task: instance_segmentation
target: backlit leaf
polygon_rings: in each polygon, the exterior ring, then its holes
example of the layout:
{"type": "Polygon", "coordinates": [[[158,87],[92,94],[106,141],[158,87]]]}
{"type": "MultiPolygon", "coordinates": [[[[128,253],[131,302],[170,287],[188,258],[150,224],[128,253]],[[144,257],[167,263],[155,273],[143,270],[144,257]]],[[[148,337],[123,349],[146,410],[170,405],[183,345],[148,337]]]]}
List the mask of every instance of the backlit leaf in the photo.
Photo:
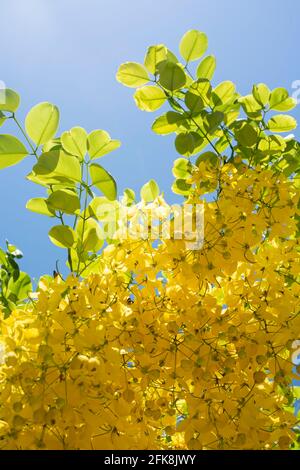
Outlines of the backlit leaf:
{"type": "Polygon", "coordinates": [[[59,112],[58,108],[54,105],[48,102],[44,102],[38,104],[31,109],[27,115],[25,119],[25,127],[27,133],[34,143],[38,146],[45,143],[50,140],[54,137],[57,131],[59,123],[59,112]]]}
{"type": "Polygon", "coordinates": [[[0,135],[0,169],[2,169],[14,165],[23,160],[26,155],[28,155],[27,149],[25,147],[16,137],[9,135],[0,135]]]}
{"type": "Polygon", "coordinates": [[[180,42],[179,48],[181,56],[188,62],[193,61],[198,59],[206,52],[208,45],[208,39],[205,33],[195,30],[191,30],[185,33],[180,42]]]}
{"type": "Polygon", "coordinates": [[[149,81],[149,76],[147,71],[144,66],[138,63],[134,62],[126,62],[119,67],[116,77],[119,82],[126,86],[135,88],[147,84],[149,81]]]}

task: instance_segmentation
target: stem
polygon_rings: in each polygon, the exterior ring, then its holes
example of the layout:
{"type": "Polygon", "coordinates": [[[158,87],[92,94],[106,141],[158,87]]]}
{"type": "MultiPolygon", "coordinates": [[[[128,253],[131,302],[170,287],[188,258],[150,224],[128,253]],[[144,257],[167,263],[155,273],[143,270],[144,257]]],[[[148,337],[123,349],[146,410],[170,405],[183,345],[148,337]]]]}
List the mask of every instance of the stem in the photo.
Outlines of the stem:
{"type": "MultiPolygon", "coordinates": [[[[67,249],[68,255],[68,260],[70,268],[70,271],[73,272],[73,265],[72,261],[71,252],[70,248],[67,249]]],[[[58,217],[61,221],[62,225],[65,225],[63,218],[63,215],[61,211],[59,211],[59,213],[58,217]]]]}
{"type": "Polygon", "coordinates": [[[29,139],[26,133],[23,129],[16,117],[14,113],[13,113],[12,117],[17,126],[26,140],[30,147],[37,160],[38,160],[39,157],[37,153],[37,149],[34,148],[29,139]]]}
{"type": "Polygon", "coordinates": [[[88,191],[87,189],[89,185],[89,179],[88,164],[89,163],[85,162],[86,176],[85,199],[84,201],[83,222],[82,230],[81,234],[80,243],[81,244],[80,248],[80,252],[78,256],[78,262],[76,272],[77,278],[80,274],[80,268],[81,258],[84,251],[83,246],[83,240],[84,236],[85,224],[87,219],[86,217],[86,213],[88,202],[88,191]]]}

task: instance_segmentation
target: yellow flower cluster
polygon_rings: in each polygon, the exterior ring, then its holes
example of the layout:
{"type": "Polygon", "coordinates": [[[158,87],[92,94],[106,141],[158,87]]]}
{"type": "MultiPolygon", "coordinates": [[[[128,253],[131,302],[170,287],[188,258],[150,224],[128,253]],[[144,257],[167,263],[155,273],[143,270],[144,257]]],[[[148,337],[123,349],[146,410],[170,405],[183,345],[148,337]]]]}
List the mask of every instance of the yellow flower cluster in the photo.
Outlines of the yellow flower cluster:
{"type": "Polygon", "coordinates": [[[81,281],[71,276],[67,279],[41,280],[36,299],[1,322],[0,407],[0,449],[259,449],[288,448],[293,440],[297,419],[287,408],[293,403],[292,379],[298,376],[292,362],[292,343],[300,337],[299,293],[299,249],[294,218],[299,196],[294,182],[271,169],[253,168],[235,162],[213,169],[202,162],[193,172],[192,178],[195,188],[189,200],[197,203],[203,193],[202,182],[209,178],[212,191],[217,180],[218,198],[205,204],[205,243],[200,250],[188,251],[183,240],[162,240],[158,245],[146,240],[127,240],[109,245],[102,253],[96,273],[81,281]]]}

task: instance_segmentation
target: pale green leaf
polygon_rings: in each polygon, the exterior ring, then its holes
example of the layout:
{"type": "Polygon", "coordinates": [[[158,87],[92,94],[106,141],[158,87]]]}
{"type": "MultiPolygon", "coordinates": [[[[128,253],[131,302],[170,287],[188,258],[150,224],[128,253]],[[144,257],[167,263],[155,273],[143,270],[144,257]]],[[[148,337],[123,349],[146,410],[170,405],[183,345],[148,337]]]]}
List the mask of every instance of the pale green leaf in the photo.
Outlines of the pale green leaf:
{"type": "Polygon", "coordinates": [[[200,63],[197,68],[196,74],[198,78],[206,79],[211,80],[214,74],[216,67],[216,60],[215,56],[211,55],[203,59],[200,63]]]}
{"type": "Polygon", "coordinates": [[[284,102],[289,98],[289,94],[287,90],[285,88],[281,87],[273,89],[270,96],[270,109],[277,110],[278,105],[279,105],[284,102]]]}
{"type": "Polygon", "coordinates": [[[68,180],[79,182],[81,181],[81,167],[79,161],[75,156],[68,154],[61,150],[55,150],[48,152],[44,153],[40,156],[38,161],[33,168],[33,172],[35,176],[40,177],[44,180],[55,178],[64,178],[68,180]]]}
{"type": "Polygon", "coordinates": [[[80,202],[78,196],[75,191],[68,189],[60,189],[52,192],[48,198],[47,202],[50,208],[69,214],[73,214],[77,212],[80,208],[80,202]]]}
{"type": "Polygon", "coordinates": [[[179,158],[174,161],[174,162],[172,170],[173,175],[177,178],[183,179],[187,179],[191,174],[191,168],[192,166],[190,162],[185,158],[179,158]]]}
{"type": "Polygon", "coordinates": [[[176,179],[173,184],[172,187],[172,191],[176,194],[187,196],[189,193],[192,187],[192,185],[188,183],[187,183],[185,179],[176,179]]]}
{"type": "Polygon", "coordinates": [[[156,86],[145,86],[136,90],[134,95],[134,99],[136,104],[141,110],[150,112],[154,111],[158,109],[163,105],[166,100],[166,96],[164,91],[156,86]]]}
{"type": "Polygon", "coordinates": [[[152,128],[153,131],[158,134],[163,135],[169,134],[174,132],[178,130],[180,126],[180,125],[184,123],[186,119],[186,117],[179,113],[173,112],[174,111],[169,111],[156,119],[153,123],[152,128]]]}
{"type": "Polygon", "coordinates": [[[159,44],[159,45],[150,46],[147,50],[144,61],[145,66],[148,70],[148,71],[154,75],[157,71],[157,67],[159,63],[165,60],[167,60],[167,48],[163,44],[159,44]]]}
{"type": "Polygon", "coordinates": [[[117,73],[116,78],[119,82],[126,86],[135,88],[144,85],[148,83],[150,79],[147,71],[144,66],[138,63],[134,62],[126,62],[120,66],[117,73]]]}
{"type": "Polygon", "coordinates": [[[113,177],[101,166],[95,163],[90,165],[90,172],[92,183],[95,186],[110,200],[116,199],[117,193],[117,186],[115,181],[113,177]]]}
{"type": "Polygon", "coordinates": [[[234,83],[230,81],[225,81],[221,83],[213,90],[213,98],[214,102],[216,105],[221,104],[223,104],[229,101],[233,96],[236,88],[234,83]]]}
{"type": "Polygon", "coordinates": [[[65,151],[73,155],[78,156],[82,161],[87,153],[87,133],[84,128],[78,127],[74,127],[68,131],[64,132],[61,137],[61,142],[63,147],[65,151]]]}
{"type": "Polygon", "coordinates": [[[293,130],[297,127],[297,123],[296,119],[291,116],[285,115],[276,115],[271,118],[268,122],[268,129],[273,132],[288,132],[293,130]]]}
{"type": "Polygon", "coordinates": [[[255,99],[261,106],[265,106],[269,103],[270,93],[271,93],[269,88],[264,83],[260,83],[258,84],[253,86],[252,93],[255,99]]]}
{"type": "Polygon", "coordinates": [[[198,59],[206,52],[208,45],[208,39],[205,33],[195,30],[191,30],[186,32],[182,38],[180,42],[179,48],[181,56],[185,59],[187,63],[198,59]]]}
{"type": "Polygon", "coordinates": [[[2,169],[16,164],[25,158],[26,155],[28,155],[27,149],[25,147],[16,137],[9,135],[0,135],[0,169],[2,169]]]}
{"type": "Polygon", "coordinates": [[[38,104],[31,109],[27,115],[25,119],[25,127],[27,133],[34,143],[38,146],[45,143],[50,140],[54,137],[57,131],[59,123],[59,112],[58,108],[54,105],[48,102],[44,102],[38,104]]]}
{"type": "Polygon", "coordinates": [[[119,140],[115,140],[110,137],[109,133],[103,130],[94,130],[89,134],[88,139],[88,152],[91,159],[99,158],[119,148],[121,144],[119,140]]]}
{"type": "Polygon", "coordinates": [[[160,192],[159,187],[155,180],[151,179],[141,188],[140,195],[142,200],[146,202],[151,202],[155,200],[158,196],[160,192]]]}
{"type": "Polygon", "coordinates": [[[31,280],[28,274],[24,272],[20,271],[19,275],[16,281],[15,279],[14,281],[13,277],[10,278],[7,287],[11,298],[11,293],[14,297],[13,301],[17,302],[18,301],[25,300],[28,296],[31,291],[32,293],[32,285],[31,280]]]}
{"type": "Polygon", "coordinates": [[[19,106],[20,102],[20,98],[18,94],[14,91],[12,89],[4,88],[5,89],[0,89],[0,110],[14,113],[16,112],[19,106]]]}
{"type": "Polygon", "coordinates": [[[26,207],[29,210],[33,212],[37,213],[51,217],[54,217],[55,213],[53,209],[49,208],[48,203],[47,205],[47,200],[43,198],[32,198],[27,202],[26,207]]]}

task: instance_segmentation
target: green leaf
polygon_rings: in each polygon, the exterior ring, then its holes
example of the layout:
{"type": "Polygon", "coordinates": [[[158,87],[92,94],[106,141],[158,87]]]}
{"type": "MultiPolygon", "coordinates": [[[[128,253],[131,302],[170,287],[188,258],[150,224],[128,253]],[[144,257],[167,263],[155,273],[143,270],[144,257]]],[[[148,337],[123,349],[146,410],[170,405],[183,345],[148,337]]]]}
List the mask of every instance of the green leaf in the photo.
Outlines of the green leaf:
{"type": "Polygon", "coordinates": [[[250,94],[245,96],[238,99],[239,103],[241,103],[243,108],[245,112],[250,118],[255,119],[261,119],[261,115],[262,105],[259,104],[252,94],[250,94]]]}
{"type": "Polygon", "coordinates": [[[211,55],[203,59],[200,63],[197,68],[196,74],[198,78],[203,79],[204,78],[210,80],[211,80],[214,74],[216,67],[216,60],[215,56],[211,55]]]}
{"type": "Polygon", "coordinates": [[[95,252],[99,251],[102,246],[104,242],[102,229],[99,225],[95,220],[90,218],[90,219],[86,220],[84,225],[82,220],[80,220],[76,228],[78,239],[79,240],[78,247],[79,252],[83,251],[86,252],[95,252]]]}
{"type": "Polygon", "coordinates": [[[148,83],[150,79],[147,71],[144,66],[138,63],[134,62],[126,62],[120,66],[117,73],[116,78],[119,82],[126,86],[135,88],[144,85],[148,83]]]}
{"type": "MultiPolygon", "coordinates": [[[[297,101],[295,98],[289,97],[283,102],[277,105],[276,108],[277,111],[285,112],[289,111],[293,109],[297,106],[297,101]]],[[[274,107],[273,109],[275,109],[274,107]]]]}
{"type": "Polygon", "coordinates": [[[51,193],[47,201],[48,205],[55,210],[58,210],[68,214],[73,214],[77,212],[80,208],[80,202],[78,196],[76,192],[69,189],[60,189],[62,190],[57,190],[51,193]]]}
{"type": "Polygon", "coordinates": [[[57,131],[59,123],[59,112],[58,108],[54,105],[48,102],[44,102],[38,104],[31,109],[27,115],[25,119],[25,125],[26,131],[29,136],[36,145],[39,146],[46,143],[47,141],[52,139],[55,135],[57,131]]]}
{"type": "Polygon", "coordinates": [[[210,98],[211,94],[211,90],[212,88],[210,83],[209,80],[201,78],[191,84],[187,93],[187,95],[191,94],[197,96],[201,98],[206,107],[209,103],[210,98]]]}
{"type": "Polygon", "coordinates": [[[43,153],[39,158],[37,164],[33,167],[33,171],[34,175],[43,180],[47,182],[47,180],[51,181],[56,179],[64,181],[70,181],[68,180],[79,182],[81,181],[81,167],[79,161],[75,156],[68,154],[61,150],[54,150],[49,152],[43,153]]]}
{"type": "Polygon", "coordinates": [[[175,194],[184,195],[184,196],[188,195],[192,187],[192,185],[187,183],[184,179],[176,179],[173,184],[172,186],[172,190],[175,194]]]}
{"type": "Polygon", "coordinates": [[[202,97],[197,94],[195,94],[190,91],[188,91],[185,95],[185,104],[189,110],[193,113],[198,113],[205,107],[204,102],[202,97]]]}
{"type": "Polygon", "coordinates": [[[265,106],[269,103],[270,93],[271,93],[269,88],[264,83],[260,83],[258,84],[253,86],[252,93],[255,99],[260,105],[264,107],[265,106]]]}
{"type": "Polygon", "coordinates": [[[172,62],[166,60],[160,63],[158,67],[159,73],[160,74],[159,79],[160,84],[167,90],[172,91],[182,88],[186,83],[186,75],[182,67],[176,63],[172,62]]]}
{"type": "Polygon", "coordinates": [[[174,162],[172,170],[173,175],[177,178],[184,179],[186,179],[191,176],[191,168],[192,166],[188,159],[183,158],[179,158],[174,161],[174,162]]]}
{"type": "Polygon", "coordinates": [[[186,116],[182,115],[182,114],[171,111],[169,111],[156,119],[153,123],[152,128],[153,131],[158,134],[163,135],[169,134],[174,132],[177,131],[181,124],[183,125],[183,124],[186,120],[186,116]]]}
{"type": "Polygon", "coordinates": [[[270,109],[285,112],[285,111],[289,111],[294,108],[297,104],[297,102],[294,98],[290,97],[288,91],[284,88],[277,88],[272,91],[270,99],[270,109]]]}
{"type": "Polygon", "coordinates": [[[212,94],[213,96],[213,101],[215,105],[223,104],[227,102],[234,96],[235,90],[236,88],[234,83],[230,81],[225,81],[221,83],[213,90],[212,94]]]}
{"type": "Polygon", "coordinates": [[[249,124],[245,124],[245,125],[236,131],[235,134],[238,141],[241,145],[247,147],[251,147],[255,145],[257,141],[257,137],[258,137],[256,130],[249,124]]]}
{"type": "Polygon", "coordinates": [[[11,89],[4,88],[6,89],[0,90],[0,110],[3,111],[12,112],[12,113],[16,112],[19,106],[20,102],[20,98],[18,94],[14,91],[11,89]]]}
{"type": "Polygon", "coordinates": [[[45,153],[54,150],[62,150],[61,138],[56,138],[48,141],[43,145],[43,153],[45,153]]]}
{"type": "Polygon", "coordinates": [[[0,135],[0,169],[2,169],[16,164],[25,158],[26,155],[28,155],[27,149],[25,147],[16,137],[9,135],[0,135]]]}
{"type": "Polygon", "coordinates": [[[268,135],[270,136],[265,135],[264,137],[260,139],[258,147],[259,152],[260,152],[265,156],[271,156],[275,154],[281,153],[285,150],[287,142],[285,140],[282,136],[278,135],[268,135]]]}
{"type": "Polygon", "coordinates": [[[285,101],[289,98],[289,94],[287,90],[285,88],[279,87],[281,88],[276,88],[271,92],[270,99],[270,109],[277,110],[277,106],[284,102],[285,101]]]}
{"type": "Polygon", "coordinates": [[[73,247],[76,240],[76,234],[72,228],[68,226],[64,225],[59,225],[52,227],[49,232],[49,237],[53,244],[59,247],[64,248],[69,248],[73,247]]]}
{"type": "Polygon", "coordinates": [[[141,110],[150,112],[154,111],[158,109],[163,105],[166,100],[166,96],[164,91],[156,86],[145,86],[136,90],[134,95],[134,99],[136,104],[141,110]]]}
{"type": "Polygon", "coordinates": [[[209,163],[211,166],[216,167],[218,163],[219,158],[218,155],[213,152],[209,151],[207,151],[200,155],[195,162],[196,166],[199,166],[201,162],[209,163]]]}
{"type": "Polygon", "coordinates": [[[119,204],[117,200],[111,201],[109,200],[105,197],[94,197],[94,198],[90,203],[88,207],[88,212],[90,216],[95,218],[101,221],[106,221],[111,218],[111,215],[113,212],[116,213],[118,212],[119,204]]]}
{"type": "Polygon", "coordinates": [[[84,128],[78,127],[74,127],[68,131],[64,132],[61,137],[61,142],[63,147],[65,151],[73,155],[78,156],[82,161],[87,153],[87,133],[84,128]]]}
{"type": "Polygon", "coordinates": [[[55,214],[53,210],[48,207],[47,200],[43,198],[33,198],[28,201],[26,205],[26,208],[31,211],[37,213],[51,217],[54,217],[55,214]]]}
{"type": "Polygon", "coordinates": [[[155,200],[159,195],[160,191],[159,187],[155,180],[151,179],[141,188],[140,195],[142,200],[146,202],[151,202],[155,200]]]}
{"type": "Polygon", "coordinates": [[[119,148],[121,144],[119,140],[115,140],[111,139],[109,133],[103,130],[94,130],[89,134],[88,139],[88,152],[91,159],[99,158],[119,148]]]}
{"type": "Polygon", "coordinates": [[[115,200],[117,195],[117,187],[116,183],[114,179],[103,167],[95,163],[90,165],[90,172],[92,183],[95,186],[110,200],[115,200]]]}
{"type": "Polygon", "coordinates": [[[207,115],[206,118],[208,125],[207,131],[211,134],[212,134],[217,130],[224,119],[224,113],[223,113],[219,111],[215,111],[207,115]]]}
{"type": "Polygon", "coordinates": [[[28,296],[29,293],[32,292],[32,285],[31,280],[28,274],[24,272],[21,271],[17,280],[15,281],[11,277],[8,283],[9,296],[11,300],[16,302],[18,301],[25,300],[28,296]]]}
{"type": "Polygon", "coordinates": [[[157,65],[161,62],[165,60],[167,60],[167,48],[163,44],[159,44],[159,45],[150,46],[147,50],[144,61],[145,66],[148,70],[148,71],[154,75],[157,73],[157,65]]]}
{"type": "Polygon", "coordinates": [[[208,45],[208,39],[205,33],[195,30],[191,30],[185,33],[180,42],[179,48],[181,56],[185,59],[187,63],[198,59],[206,52],[208,45]]]}
{"type": "Polygon", "coordinates": [[[130,206],[135,203],[135,192],[131,188],[127,188],[124,190],[123,197],[123,202],[126,206],[130,206]]]}
{"type": "Polygon", "coordinates": [[[195,132],[185,132],[187,133],[182,133],[178,134],[175,140],[175,145],[177,152],[181,154],[181,155],[190,156],[194,154],[197,150],[198,147],[203,143],[203,139],[195,132]]]}
{"type": "Polygon", "coordinates": [[[297,123],[296,119],[291,116],[285,115],[276,115],[271,118],[268,122],[268,129],[272,132],[288,132],[296,128],[297,127],[297,123]]]}
{"type": "Polygon", "coordinates": [[[10,292],[9,296],[12,300],[16,302],[18,301],[25,300],[28,296],[31,291],[32,293],[32,285],[31,280],[28,274],[24,272],[21,271],[17,280],[15,281],[11,277],[8,283],[8,289],[10,292]]]}

